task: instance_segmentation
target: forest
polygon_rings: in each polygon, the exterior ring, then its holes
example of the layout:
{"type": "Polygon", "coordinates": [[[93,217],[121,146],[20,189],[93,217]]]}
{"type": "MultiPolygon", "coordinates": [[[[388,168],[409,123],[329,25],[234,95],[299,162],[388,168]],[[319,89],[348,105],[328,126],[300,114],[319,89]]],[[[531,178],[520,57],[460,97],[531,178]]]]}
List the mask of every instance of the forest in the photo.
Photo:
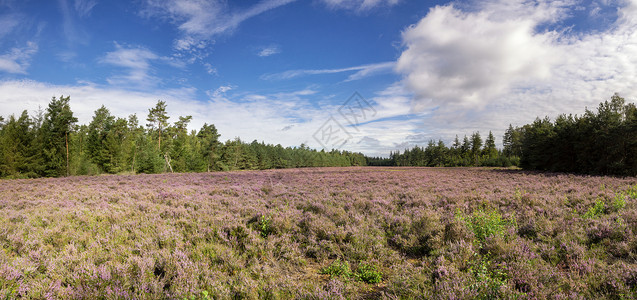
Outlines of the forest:
{"type": "Polygon", "coordinates": [[[402,152],[398,151],[390,153],[389,158],[376,157],[368,158],[368,165],[373,166],[407,166],[430,167],[458,167],[479,166],[504,167],[519,166],[519,156],[497,149],[494,135],[490,131],[487,138],[483,141],[479,132],[474,132],[470,138],[465,135],[461,143],[457,134],[451,147],[447,147],[442,140],[435,142],[431,139],[426,147],[421,147],[417,146],[402,152]]]}
{"type": "Polygon", "coordinates": [[[177,121],[170,123],[165,101],[158,101],[155,107],[149,109],[145,128],[134,113],[127,118],[114,117],[104,105],[96,111],[89,125],[79,125],[70,108],[70,96],[57,98],[53,97],[46,110],[39,110],[33,118],[26,110],[18,117],[11,115],[6,120],[0,115],[0,177],[9,178],[54,177],[73,175],[180,172],[194,172],[340,166],[413,166],[436,167],[506,167],[517,166],[529,170],[605,175],[637,176],[637,107],[615,93],[610,100],[600,103],[596,112],[586,109],[583,115],[562,114],[552,121],[549,117],[537,118],[533,123],[515,127],[510,124],[503,137],[501,150],[496,147],[496,140],[491,131],[484,140],[478,131],[461,140],[456,136],[450,147],[441,140],[431,140],[427,145],[390,153],[388,157],[367,157],[361,153],[333,150],[328,152],[311,149],[303,144],[298,147],[286,147],[255,141],[248,143],[237,138],[221,142],[216,127],[205,123],[200,130],[187,131],[191,116],[180,116],[177,121]]]}
{"type": "Polygon", "coordinates": [[[286,147],[256,142],[247,143],[237,138],[223,142],[219,141],[219,134],[214,124],[204,124],[201,129],[188,132],[188,125],[192,116],[180,116],[177,121],[170,123],[165,101],[158,101],[155,107],[149,109],[146,127],[142,126],[138,117],[134,114],[126,118],[113,116],[104,105],[96,110],[89,125],[78,125],[70,106],[70,96],[57,98],[53,97],[46,110],[39,110],[32,118],[25,109],[19,117],[12,115],[5,119],[0,116],[0,177],[13,178],[55,177],[77,175],[116,174],[223,171],[232,170],[365,165],[366,161],[362,154],[335,150],[329,152],[313,150],[304,145],[297,147],[286,147]]]}
{"type": "Polygon", "coordinates": [[[600,103],[597,112],[586,109],[584,115],[561,114],[553,122],[548,116],[542,119],[538,118],[532,123],[517,127],[509,126],[503,137],[503,148],[497,150],[494,135],[490,132],[484,144],[479,132],[474,132],[469,139],[466,135],[461,143],[457,135],[451,147],[447,147],[441,139],[437,143],[431,140],[426,147],[414,147],[403,152],[391,152],[388,158],[377,157],[368,159],[368,165],[385,166],[420,166],[437,167],[482,166],[501,167],[518,166],[527,170],[533,170],[601,175],[633,176],[637,175],[637,109],[634,103],[627,103],[625,99],[615,93],[610,100],[600,103]]]}

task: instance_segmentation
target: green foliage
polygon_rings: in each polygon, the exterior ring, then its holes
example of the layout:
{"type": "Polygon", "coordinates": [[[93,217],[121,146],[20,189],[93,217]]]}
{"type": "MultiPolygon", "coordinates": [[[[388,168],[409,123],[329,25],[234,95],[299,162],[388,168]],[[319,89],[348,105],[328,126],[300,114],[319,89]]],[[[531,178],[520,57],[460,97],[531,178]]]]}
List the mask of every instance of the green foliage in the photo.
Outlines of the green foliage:
{"type": "Polygon", "coordinates": [[[382,282],[382,273],[378,270],[376,266],[362,262],[358,266],[355,272],[351,272],[350,266],[348,262],[337,259],[328,266],[321,269],[318,273],[323,274],[330,275],[330,277],[337,277],[350,278],[367,283],[374,284],[382,282]]]}
{"type": "Polygon", "coordinates": [[[631,198],[637,200],[637,184],[628,188],[625,192],[626,196],[630,197],[631,198]]]}
{"type": "Polygon", "coordinates": [[[367,164],[374,166],[415,166],[438,167],[479,166],[502,167],[509,167],[519,165],[519,158],[513,155],[509,156],[504,154],[496,148],[495,139],[491,131],[483,146],[483,142],[479,132],[474,132],[470,139],[465,135],[462,144],[457,136],[451,147],[447,147],[441,139],[436,143],[431,139],[426,147],[417,146],[410,149],[406,149],[403,153],[398,152],[390,152],[390,158],[371,157],[367,157],[367,164]]]}
{"type": "Polygon", "coordinates": [[[151,131],[157,130],[158,143],[158,147],[161,153],[162,148],[161,145],[161,141],[163,133],[163,129],[168,125],[168,119],[170,118],[167,114],[166,109],[167,105],[166,105],[165,101],[158,100],[158,101],[155,107],[151,109],[149,109],[149,113],[147,119],[148,123],[147,125],[151,131]]]}
{"type": "Polygon", "coordinates": [[[626,197],[628,197],[627,195],[621,192],[620,193],[616,193],[616,194],[611,204],[612,209],[616,212],[626,207],[626,197]]]}
{"type": "Polygon", "coordinates": [[[376,266],[364,263],[360,263],[354,275],[357,280],[362,281],[367,283],[376,284],[382,282],[382,273],[377,270],[376,266]]]}
{"type": "Polygon", "coordinates": [[[40,154],[42,155],[44,164],[42,175],[55,177],[69,175],[68,164],[69,157],[67,153],[68,137],[73,128],[73,124],[77,121],[70,108],[70,96],[64,97],[62,96],[58,99],[53,97],[46,111],[42,125],[39,131],[42,138],[42,146],[40,154]]]}
{"type": "Polygon", "coordinates": [[[154,142],[149,139],[145,139],[141,147],[138,157],[136,167],[136,171],[139,173],[145,173],[150,174],[159,173],[163,172],[164,165],[165,163],[160,154],[159,149],[155,146],[154,142]]]}
{"type": "Polygon", "coordinates": [[[211,296],[210,296],[209,292],[204,290],[204,291],[201,292],[199,296],[192,296],[189,298],[184,298],[184,300],[212,300],[211,296]]]}
{"type": "Polygon", "coordinates": [[[516,226],[516,221],[512,218],[508,220],[502,218],[501,214],[496,210],[487,210],[489,211],[479,210],[474,212],[471,216],[466,217],[456,216],[464,221],[466,225],[474,234],[476,241],[481,245],[483,245],[488,237],[495,236],[502,236],[505,234],[507,226],[516,226]]]}
{"type": "Polygon", "coordinates": [[[259,221],[258,226],[258,227],[260,234],[263,238],[267,238],[272,232],[271,221],[271,217],[263,215],[262,215],[259,221]]]}
{"type": "Polygon", "coordinates": [[[96,110],[92,120],[88,125],[75,126],[76,119],[70,109],[68,96],[59,99],[53,98],[46,111],[41,110],[32,119],[25,110],[20,117],[11,116],[0,121],[0,178],[25,178],[47,176],[114,174],[147,173],[161,173],[170,170],[177,172],[195,172],[261,169],[367,165],[366,157],[359,153],[333,150],[329,152],[313,150],[304,145],[297,147],[287,147],[256,142],[246,143],[237,138],[223,143],[219,141],[219,133],[214,125],[204,124],[199,131],[193,130],[189,133],[187,128],[192,116],[181,116],[173,125],[169,124],[165,101],[159,101],[154,108],[149,109],[148,128],[141,127],[136,114],[123,119],[113,116],[104,105],[96,110]]]}
{"type": "Polygon", "coordinates": [[[499,266],[492,267],[492,262],[483,258],[479,258],[470,266],[469,271],[474,277],[475,283],[470,286],[470,289],[474,290],[477,294],[476,299],[495,299],[502,298],[503,294],[501,288],[507,284],[508,277],[505,271],[498,267],[499,266]]]}
{"type": "Polygon", "coordinates": [[[341,261],[340,259],[336,259],[338,260],[333,261],[330,265],[321,269],[320,269],[319,273],[322,274],[330,275],[330,277],[350,277],[352,274],[349,263],[346,261],[341,261]]]}
{"type": "Polygon", "coordinates": [[[603,200],[601,199],[597,199],[595,205],[588,210],[583,216],[583,218],[587,219],[591,219],[596,218],[600,216],[605,213],[606,206],[603,200]]]}
{"type": "Polygon", "coordinates": [[[515,153],[514,144],[520,144],[521,167],[534,170],[584,173],[589,174],[603,174],[629,176],[637,176],[637,109],[634,104],[628,103],[616,93],[611,99],[600,104],[596,112],[588,110],[581,116],[561,115],[552,121],[547,117],[521,127],[507,130],[505,146],[506,153],[515,153]],[[519,136],[519,143],[513,142],[513,136],[519,136]]]}

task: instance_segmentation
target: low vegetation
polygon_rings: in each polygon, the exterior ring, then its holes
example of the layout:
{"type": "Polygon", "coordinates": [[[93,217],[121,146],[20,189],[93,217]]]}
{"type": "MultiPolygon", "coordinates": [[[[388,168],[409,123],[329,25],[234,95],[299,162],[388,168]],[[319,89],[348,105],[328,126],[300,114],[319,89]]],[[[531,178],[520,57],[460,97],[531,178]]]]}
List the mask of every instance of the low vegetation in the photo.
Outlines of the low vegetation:
{"type": "Polygon", "coordinates": [[[509,170],[474,169],[359,167],[123,176],[123,175],[5,180],[0,180],[0,299],[80,298],[195,299],[491,299],[495,298],[540,299],[573,298],[626,299],[637,298],[637,179],[533,173],[509,170]]]}

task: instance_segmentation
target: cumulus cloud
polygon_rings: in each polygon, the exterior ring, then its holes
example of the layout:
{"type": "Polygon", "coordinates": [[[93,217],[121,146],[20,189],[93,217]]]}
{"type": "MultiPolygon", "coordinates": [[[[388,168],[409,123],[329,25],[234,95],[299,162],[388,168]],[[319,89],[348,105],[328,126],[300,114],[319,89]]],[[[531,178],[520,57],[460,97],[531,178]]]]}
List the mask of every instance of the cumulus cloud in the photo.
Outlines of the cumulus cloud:
{"type": "Polygon", "coordinates": [[[417,24],[408,28],[403,34],[403,39],[407,48],[401,55],[397,64],[397,70],[405,75],[407,86],[415,92],[417,103],[437,105],[452,104],[474,106],[482,105],[486,101],[500,95],[512,86],[548,78],[553,65],[558,62],[555,51],[551,46],[557,38],[555,32],[535,33],[534,29],[538,23],[534,14],[530,14],[528,19],[494,20],[488,12],[479,12],[467,13],[449,5],[435,7],[417,24]]]}
{"type": "Polygon", "coordinates": [[[38,45],[34,42],[29,42],[23,47],[19,47],[13,48],[6,53],[0,56],[0,70],[8,73],[21,74],[26,74],[31,62],[32,56],[36,54],[38,50],[38,45]]]}
{"type": "Polygon", "coordinates": [[[575,6],[572,1],[495,1],[479,1],[472,6],[460,7],[452,4],[433,8],[417,23],[407,28],[402,35],[405,48],[397,62],[396,70],[403,75],[402,83],[413,95],[413,107],[418,110],[431,111],[432,115],[421,122],[420,129],[429,131],[430,137],[441,137],[448,142],[457,134],[469,134],[477,129],[484,133],[492,129],[499,139],[508,124],[521,125],[532,122],[535,117],[555,117],[561,113],[582,113],[586,107],[593,108],[616,92],[633,102],[637,95],[633,87],[637,85],[637,0],[613,2],[617,7],[615,18],[603,30],[575,31],[569,21],[576,9],[596,9],[575,6]]]}

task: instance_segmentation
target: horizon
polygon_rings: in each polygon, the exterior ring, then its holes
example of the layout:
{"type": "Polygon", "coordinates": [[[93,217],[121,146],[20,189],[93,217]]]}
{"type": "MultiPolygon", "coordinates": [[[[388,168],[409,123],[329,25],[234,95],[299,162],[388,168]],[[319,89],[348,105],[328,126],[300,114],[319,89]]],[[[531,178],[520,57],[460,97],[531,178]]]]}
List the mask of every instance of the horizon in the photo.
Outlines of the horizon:
{"type": "Polygon", "coordinates": [[[284,0],[253,1],[249,4],[211,0],[129,1],[63,0],[49,2],[0,0],[0,115],[5,117],[27,110],[31,116],[40,105],[44,110],[52,97],[71,96],[71,107],[80,124],[89,124],[95,111],[103,104],[116,118],[137,114],[141,124],[159,99],[166,102],[171,124],[187,114],[193,117],[189,130],[198,130],[205,123],[216,125],[223,141],[236,138],[293,148],[304,144],[315,150],[346,150],[374,157],[387,157],[390,152],[426,145],[429,140],[442,140],[448,147],[455,137],[479,131],[484,139],[491,130],[500,148],[507,125],[520,126],[546,116],[553,118],[562,113],[581,114],[586,108],[593,109],[616,93],[633,103],[636,97],[637,35],[637,1],[476,1],[322,0],[306,1],[284,0]],[[320,133],[331,126],[345,133],[337,140],[325,141],[320,133]]]}

